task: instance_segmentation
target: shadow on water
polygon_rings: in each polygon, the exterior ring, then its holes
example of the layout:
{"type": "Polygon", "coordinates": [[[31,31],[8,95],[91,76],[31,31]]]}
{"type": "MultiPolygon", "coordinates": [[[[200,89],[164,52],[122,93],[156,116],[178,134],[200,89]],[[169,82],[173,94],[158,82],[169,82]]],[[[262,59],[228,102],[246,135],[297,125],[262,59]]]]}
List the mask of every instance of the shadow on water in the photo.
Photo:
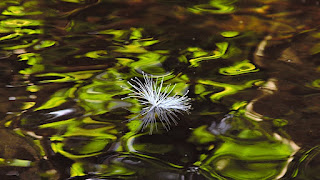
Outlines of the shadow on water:
{"type": "Polygon", "coordinates": [[[320,137],[320,32],[320,0],[203,0],[199,1],[131,0],[4,0],[0,2],[0,118],[0,179],[65,179],[80,180],[84,179],[133,180],[186,180],[233,179],[237,180],[276,179],[319,179],[320,137]],[[168,105],[175,99],[162,104],[160,108],[173,107],[152,114],[156,120],[157,129],[150,133],[151,125],[141,130],[141,120],[146,120],[146,105],[135,97],[128,98],[131,78],[136,77],[148,86],[144,73],[158,80],[163,79],[163,87],[172,88],[171,96],[179,97],[187,92],[193,109],[189,113],[182,111],[173,111],[178,107],[168,105]],[[164,117],[177,120],[178,124],[171,123],[167,131],[159,120],[164,117]]]}

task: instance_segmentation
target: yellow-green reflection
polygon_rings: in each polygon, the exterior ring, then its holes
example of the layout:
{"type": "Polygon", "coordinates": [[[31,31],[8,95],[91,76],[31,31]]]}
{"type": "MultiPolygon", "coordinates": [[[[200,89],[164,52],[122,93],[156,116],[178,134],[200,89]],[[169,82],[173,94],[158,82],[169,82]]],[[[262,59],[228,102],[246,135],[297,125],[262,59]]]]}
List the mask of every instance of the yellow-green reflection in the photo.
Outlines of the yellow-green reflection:
{"type": "Polygon", "coordinates": [[[49,77],[50,79],[48,80],[43,80],[38,82],[43,83],[59,83],[72,82],[72,81],[80,83],[84,80],[88,79],[94,75],[94,73],[98,72],[100,71],[96,71],[92,70],[94,71],[81,71],[77,72],[61,73],[51,73],[39,74],[35,76],[37,77],[41,77],[45,79],[45,77],[49,77]]]}
{"type": "Polygon", "coordinates": [[[40,72],[44,70],[44,65],[40,62],[42,62],[42,58],[39,54],[35,53],[26,53],[18,56],[20,59],[20,61],[27,61],[27,64],[32,66],[23,70],[20,70],[19,73],[24,74],[31,74],[36,72],[40,72]]]}
{"type": "MultiPolygon", "coordinates": [[[[23,34],[42,34],[43,32],[43,30],[41,29],[30,29],[22,28],[24,29],[20,28],[12,28],[4,27],[0,26],[0,33],[7,33],[14,32],[16,33],[12,33],[16,36],[23,34]]],[[[6,35],[2,37],[6,37],[9,35],[6,35]]]]}
{"type": "Polygon", "coordinates": [[[117,108],[122,107],[129,107],[130,103],[127,101],[122,101],[118,98],[113,98],[116,96],[123,95],[129,92],[122,88],[127,84],[122,80],[117,80],[124,77],[114,69],[110,68],[107,72],[102,73],[94,78],[92,83],[82,87],[78,91],[78,96],[81,106],[87,110],[85,111],[97,114],[102,114],[110,111],[117,108]]]}
{"type": "Polygon", "coordinates": [[[35,50],[40,50],[44,48],[50,47],[56,44],[56,41],[48,40],[42,40],[44,41],[40,41],[40,43],[39,43],[33,47],[35,50]]]}
{"type": "Polygon", "coordinates": [[[17,38],[23,35],[20,33],[12,33],[14,34],[5,35],[7,36],[2,36],[0,39],[0,41],[12,39],[17,38]]]}
{"type": "Polygon", "coordinates": [[[54,151],[72,159],[82,158],[94,156],[102,153],[102,150],[110,143],[116,140],[118,131],[116,130],[114,125],[110,123],[97,121],[93,120],[89,116],[80,121],[75,119],[73,119],[62,121],[44,124],[39,127],[42,128],[53,128],[58,130],[64,134],[58,134],[51,137],[51,141],[55,142],[51,144],[53,151],[54,151]],[[69,141],[78,141],[82,143],[76,144],[68,144],[69,141]],[[96,128],[86,128],[86,126],[90,126],[95,124],[96,128]]]}
{"type": "MultiPolygon", "coordinates": [[[[283,171],[285,171],[294,153],[298,152],[299,148],[293,141],[280,136],[281,135],[275,132],[269,132],[261,126],[262,124],[245,120],[242,112],[237,111],[233,111],[229,117],[229,119],[225,119],[220,122],[228,124],[228,126],[222,126],[217,128],[228,128],[224,131],[220,131],[217,135],[217,131],[213,131],[215,127],[211,125],[209,129],[207,126],[202,126],[194,130],[190,139],[188,140],[198,144],[205,144],[206,150],[211,152],[211,154],[202,154],[201,158],[195,164],[208,173],[209,173],[212,178],[241,179],[276,179],[283,176],[283,171]],[[219,146],[215,146],[218,142],[219,146]]],[[[238,102],[233,106],[243,106],[243,102],[238,102]]]]}
{"type": "Polygon", "coordinates": [[[62,1],[72,3],[84,3],[87,1],[83,0],[60,0],[62,1]]]}
{"type": "MultiPolygon", "coordinates": [[[[137,120],[131,120],[133,121],[129,121],[127,124],[128,128],[129,128],[130,132],[134,132],[134,133],[139,131],[141,129],[139,128],[141,124],[141,121],[137,120]]],[[[131,135],[133,135],[132,133],[131,135]]]]}
{"type": "Polygon", "coordinates": [[[99,58],[99,54],[105,57],[108,57],[108,52],[109,54],[116,53],[121,53],[126,57],[116,58],[119,64],[123,66],[128,66],[134,70],[138,69],[148,73],[159,74],[164,74],[165,72],[162,66],[162,62],[165,61],[169,52],[168,50],[157,50],[149,51],[147,47],[154,45],[160,41],[153,38],[148,37],[144,37],[144,28],[130,28],[130,30],[105,30],[98,33],[113,35],[113,39],[115,42],[111,48],[109,52],[102,50],[90,52],[85,55],[88,57],[95,58],[99,58]],[[138,60],[131,59],[132,56],[136,57],[138,60]]]}
{"type": "MultiPolygon", "coordinates": [[[[13,0],[12,4],[5,9],[2,13],[6,17],[13,17],[0,20],[0,33],[7,33],[1,37],[0,36],[0,41],[6,41],[6,46],[2,49],[8,50],[12,50],[25,51],[24,49],[32,46],[38,43],[40,40],[27,35],[38,34],[42,34],[44,31],[39,28],[43,23],[43,21],[39,19],[28,19],[23,16],[30,15],[37,15],[43,13],[39,11],[33,11],[32,8],[37,7],[38,1],[30,1],[22,3],[17,3],[17,5],[13,5],[13,0]],[[21,42],[16,43],[17,39],[21,42]],[[17,16],[22,17],[17,19],[17,16]],[[13,43],[9,42],[12,41],[13,43]]],[[[37,64],[30,68],[21,71],[21,73],[26,74],[32,74],[30,73],[41,71],[43,65],[37,64]]]]}
{"type": "Polygon", "coordinates": [[[238,33],[240,32],[234,31],[226,31],[219,33],[224,37],[231,38],[229,37],[234,37],[240,34],[238,33]]]}
{"type": "Polygon", "coordinates": [[[140,44],[128,44],[130,45],[125,45],[116,49],[117,50],[113,50],[116,52],[125,53],[143,53],[147,52],[147,50],[143,48],[140,44]]]}
{"type": "Polygon", "coordinates": [[[74,163],[73,163],[70,169],[70,176],[72,177],[77,176],[81,176],[85,175],[84,168],[82,166],[85,164],[81,162],[76,162],[74,163]]]}
{"type": "Polygon", "coordinates": [[[30,167],[32,162],[33,161],[18,159],[6,159],[0,158],[0,167],[3,166],[8,166],[23,167],[30,167]]]}
{"type": "Polygon", "coordinates": [[[22,43],[24,44],[18,45],[17,45],[9,47],[5,47],[2,49],[9,50],[14,50],[27,48],[35,44],[40,40],[37,39],[35,39],[30,42],[26,40],[23,40],[22,43]]]}
{"type": "Polygon", "coordinates": [[[107,55],[108,54],[106,50],[99,50],[95,51],[92,51],[85,54],[86,57],[97,59],[105,57],[105,55],[107,55]]]}
{"type": "MultiPolygon", "coordinates": [[[[29,92],[37,92],[47,85],[58,86],[67,85],[62,89],[57,90],[43,105],[37,105],[35,111],[46,110],[57,108],[65,103],[73,101],[86,110],[84,115],[99,115],[111,123],[118,114],[109,116],[114,109],[117,113],[122,109],[127,108],[123,111],[137,112],[141,109],[138,101],[120,100],[121,96],[127,93],[121,86],[125,86],[126,82],[133,75],[123,74],[137,69],[156,74],[166,74],[171,67],[162,68],[162,63],[167,60],[170,50],[154,50],[158,45],[159,40],[145,36],[142,28],[132,28],[128,30],[106,30],[101,32],[100,40],[106,37],[107,41],[105,48],[94,49],[78,48],[82,54],[74,57],[88,57],[89,61],[95,59],[111,58],[117,60],[116,67],[106,69],[106,73],[97,71],[76,73],[48,73],[31,75],[48,69],[44,69],[46,58],[42,63],[42,57],[37,53],[22,54],[18,57],[32,67],[19,72],[30,75],[38,80],[39,86],[28,87],[29,92]],[[109,35],[114,36],[111,40],[109,35]],[[75,83],[79,85],[69,85],[75,83]]],[[[108,151],[104,148],[118,139],[116,137],[121,135],[113,124],[103,123],[88,118],[84,119],[75,119],[63,120],[59,122],[44,124],[39,128],[54,128],[57,135],[51,137],[53,151],[72,159],[95,156],[108,151]],[[70,146],[69,142],[78,138],[81,140],[75,142],[78,146],[70,146]],[[84,127],[94,124],[99,126],[84,127]]],[[[220,172],[223,176],[232,177],[237,174],[242,177],[249,178],[243,175],[238,161],[249,162],[249,169],[258,173],[254,178],[261,178],[260,165],[265,166],[267,170],[277,167],[272,163],[251,162],[247,157],[249,151],[261,151],[262,147],[267,147],[258,143],[258,148],[253,148],[252,144],[246,149],[241,143],[229,139],[224,145],[218,146],[210,145],[207,149],[220,153],[235,148],[239,148],[240,157],[234,158],[238,155],[234,151],[231,158],[221,155],[212,163],[217,169],[213,169],[220,172]]],[[[15,40],[22,39],[22,46],[17,46],[12,49],[30,47],[26,50],[44,50],[40,52],[46,53],[46,48],[60,45],[56,41],[50,40],[38,41],[34,44],[27,44],[33,41],[23,41],[25,35],[42,34],[40,29],[31,29],[38,25],[25,25],[21,22],[16,22],[17,26],[6,22],[10,25],[1,24],[0,31],[5,33],[4,37],[0,37],[0,41],[15,40]]],[[[216,43],[216,51],[212,52],[196,47],[187,48],[188,53],[192,54],[191,59],[184,54],[179,57],[180,61],[186,64],[190,62],[192,66],[198,67],[201,62],[205,60],[221,58],[228,59],[226,55],[235,43],[229,38],[239,36],[237,31],[223,31],[219,37],[223,36],[227,42],[216,43]]],[[[191,84],[195,86],[195,93],[203,97],[214,92],[207,90],[207,86],[223,90],[210,96],[211,100],[216,101],[225,96],[233,94],[250,87],[258,80],[249,81],[239,85],[210,81],[198,81],[193,78],[191,84]]],[[[195,12],[226,13],[234,11],[233,1],[223,1],[211,1],[206,5],[194,6],[195,12]]],[[[220,138],[205,130],[207,126],[200,126],[193,131],[189,141],[202,146],[217,141],[221,142],[220,138]]],[[[243,64],[220,69],[223,75],[235,75],[257,71],[254,65],[249,62],[240,62],[243,64]]],[[[172,146],[158,146],[150,147],[153,143],[136,144],[135,149],[139,151],[146,150],[152,153],[165,153],[172,150],[172,146]]],[[[121,164],[106,167],[105,174],[118,176],[131,175],[135,173],[121,164]]],[[[178,83],[173,93],[180,93],[185,89],[189,80],[187,75],[181,75],[181,79],[175,78],[173,73],[167,83],[178,83]]],[[[73,164],[71,168],[71,176],[81,176],[89,172],[84,170],[88,163],[82,160],[73,164]]],[[[254,130],[243,130],[237,138],[255,140],[261,137],[261,132],[254,130]]],[[[17,7],[10,7],[2,13],[13,16],[26,15],[25,8],[17,7]]],[[[140,124],[139,120],[126,123],[130,131],[127,135],[133,135],[137,130],[140,124]]],[[[281,119],[276,119],[271,123],[278,128],[284,126],[287,122],[281,119]]],[[[239,102],[230,109],[237,110],[245,106],[248,102],[239,102]]],[[[85,3],[85,0],[61,0],[65,2],[78,3],[85,3]]],[[[27,102],[23,108],[28,109],[33,106],[35,102],[27,102]]],[[[202,162],[207,156],[203,154],[199,158],[202,162]]],[[[56,68],[54,62],[49,62],[52,68],[56,68]]],[[[129,119],[129,117],[121,116],[120,122],[125,118],[129,119]]],[[[106,19],[110,17],[117,21],[117,17],[108,16],[106,19]]],[[[65,69],[74,69],[69,66],[65,69]]],[[[111,16],[117,16],[116,12],[111,16]]],[[[284,147],[281,151],[287,151],[284,147]]],[[[231,60],[226,60],[227,64],[231,60]]],[[[212,114],[217,112],[207,112],[212,114]]]]}
{"type": "Polygon", "coordinates": [[[314,55],[320,53],[320,45],[319,41],[320,37],[320,32],[316,31],[317,32],[311,33],[311,35],[314,39],[315,37],[318,43],[316,43],[313,45],[314,46],[310,48],[309,53],[309,54],[314,55]]]}
{"type": "MultiPolygon", "coordinates": [[[[220,92],[214,94],[210,96],[210,99],[214,102],[218,101],[220,99],[225,96],[230,95],[237,93],[237,92],[251,87],[256,83],[260,82],[262,80],[253,80],[249,81],[244,84],[240,85],[235,85],[223,83],[211,81],[209,80],[198,80],[198,83],[201,84],[206,85],[210,85],[216,87],[220,87],[224,88],[224,90],[220,92]]],[[[211,92],[207,91],[204,91],[204,93],[208,94],[211,92]]]]}
{"type": "Polygon", "coordinates": [[[260,70],[256,68],[254,64],[250,63],[249,60],[244,60],[244,61],[237,63],[233,66],[222,68],[219,69],[219,73],[225,75],[236,75],[248,73],[255,72],[259,71],[260,70]]]}
{"type": "Polygon", "coordinates": [[[288,123],[288,121],[284,119],[274,119],[273,121],[273,125],[276,127],[283,127],[287,125],[288,123]]]}
{"type": "Polygon", "coordinates": [[[223,42],[219,43],[216,43],[217,48],[218,49],[212,52],[213,55],[206,56],[202,56],[205,54],[203,52],[199,52],[199,50],[198,48],[194,49],[188,49],[191,50],[194,52],[193,54],[195,58],[189,60],[190,64],[195,67],[199,66],[199,62],[206,60],[217,59],[222,57],[226,52],[228,48],[229,44],[228,42],[223,42]],[[197,57],[197,56],[201,56],[202,57],[197,57]]]}
{"type": "Polygon", "coordinates": [[[25,7],[21,6],[9,6],[7,9],[2,12],[3,15],[18,16],[33,15],[38,15],[43,13],[40,11],[29,12],[25,11],[25,7]]]}
{"type": "Polygon", "coordinates": [[[238,0],[211,0],[208,4],[204,4],[196,5],[191,8],[189,8],[189,12],[190,11],[194,13],[200,13],[204,12],[216,14],[227,14],[232,13],[235,11],[235,7],[233,4],[238,0]]]}
{"type": "Polygon", "coordinates": [[[5,19],[7,20],[2,20],[0,23],[0,24],[2,27],[17,28],[31,26],[38,26],[42,25],[42,21],[40,20],[24,19],[5,19]]]}
{"type": "Polygon", "coordinates": [[[124,41],[123,39],[125,38],[123,37],[130,33],[128,30],[121,30],[109,29],[107,30],[99,31],[99,34],[102,34],[113,35],[113,39],[117,41],[124,41]]]}
{"type": "Polygon", "coordinates": [[[238,110],[246,108],[245,107],[248,103],[249,102],[243,101],[239,102],[237,102],[232,105],[231,110],[238,110]]]}
{"type": "Polygon", "coordinates": [[[320,53],[320,43],[318,43],[314,45],[309,51],[310,54],[313,55],[320,53]]]}
{"type": "MultiPolygon", "coordinates": [[[[229,141],[222,144],[222,146],[217,149],[211,157],[204,162],[200,167],[210,173],[215,172],[227,178],[238,179],[272,179],[278,176],[286,165],[288,160],[292,153],[296,151],[291,145],[285,142],[265,142],[267,141],[256,142],[253,144],[242,144],[238,142],[229,141]]],[[[212,173],[212,177],[217,175],[212,173]]]]}
{"type": "Polygon", "coordinates": [[[318,80],[315,80],[311,83],[312,87],[320,88],[320,79],[316,79],[318,80]]]}
{"type": "Polygon", "coordinates": [[[211,133],[207,131],[206,130],[207,126],[206,125],[202,125],[204,126],[201,126],[195,129],[192,133],[192,134],[188,140],[189,141],[190,141],[196,144],[205,144],[216,141],[216,136],[211,133]]]}
{"type": "Polygon", "coordinates": [[[129,168],[127,168],[121,164],[111,164],[113,165],[104,168],[103,174],[107,176],[129,176],[129,177],[136,174],[136,171],[129,168]]]}
{"type": "Polygon", "coordinates": [[[166,56],[164,56],[158,53],[152,52],[147,52],[137,56],[139,59],[139,61],[133,62],[129,65],[131,67],[135,69],[140,68],[147,66],[149,67],[154,66],[158,66],[156,65],[162,62],[166,59],[166,56]]]}
{"type": "Polygon", "coordinates": [[[39,107],[35,109],[35,111],[45,109],[49,109],[60,106],[61,105],[67,101],[67,98],[72,97],[73,97],[74,89],[70,88],[72,89],[65,90],[67,89],[63,89],[58,91],[50,97],[50,99],[44,103],[44,104],[39,107]]]}
{"type": "MultiPolygon", "coordinates": [[[[131,33],[129,39],[133,41],[130,44],[118,46],[116,48],[114,51],[116,52],[127,53],[144,53],[149,52],[143,47],[150,46],[159,42],[158,40],[153,40],[153,38],[143,38],[142,31],[144,30],[141,28],[131,28],[130,31],[131,33]]],[[[120,31],[121,32],[122,32],[119,36],[118,34],[119,31],[112,32],[111,30],[110,34],[114,34],[116,35],[115,38],[118,38],[122,36],[124,32],[120,31]]],[[[126,33],[128,33],[127,31],[126,33]]]]}

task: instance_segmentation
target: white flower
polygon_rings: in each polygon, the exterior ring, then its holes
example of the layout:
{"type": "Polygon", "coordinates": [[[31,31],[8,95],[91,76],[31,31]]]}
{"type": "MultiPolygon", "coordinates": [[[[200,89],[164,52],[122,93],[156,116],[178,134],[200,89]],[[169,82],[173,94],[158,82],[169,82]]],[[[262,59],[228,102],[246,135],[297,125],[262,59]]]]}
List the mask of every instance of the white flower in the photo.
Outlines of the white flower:
{"type": "Polygon", "coordinates": [[[175,85],[170,89],[171,83],[164,88],[163,87],[163,76],[158,86],[158,77],[155,82],[153,79],[153,76],[149,76],[143,73],[144,83],[136,77],[131,79],[132,83],[129,80],[128,82],[134,89],[128,89],[132,92],[125,98],[136,98],[144,106],[139,115],[129,120],[129,121],[138,118],[139,116],[143,116],[141,120],[142,122],[141,126],[143,130],[150,124],[150,133],[151,135],[154,127],[155,127],[157,131],[157,124],[156,122],[158,118],[167,132],[170,128],[171,120],[176,126],[177,124],[176,118],[178,118],[176,114],[177,113],[187,112],[188,113],[191,108],[190,100],[187,96],[188,90],[183,96],[179,96],[176,94],[172,96],[169,96],[175,87],[175,85]]]}

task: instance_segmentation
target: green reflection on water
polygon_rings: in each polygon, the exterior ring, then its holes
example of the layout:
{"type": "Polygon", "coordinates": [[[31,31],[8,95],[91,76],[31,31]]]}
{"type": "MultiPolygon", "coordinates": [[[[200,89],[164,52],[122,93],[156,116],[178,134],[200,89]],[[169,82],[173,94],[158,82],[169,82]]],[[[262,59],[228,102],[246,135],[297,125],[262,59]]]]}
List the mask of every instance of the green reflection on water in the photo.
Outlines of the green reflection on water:
{"type": "MultiPolygon", "coordinates": [[[[148,51],[145,48],[145,47],[153,45],[159,42],[158,40],[153,40],[153,38],[143,38],[142,31],[144,30],[141,28],[131,28],[130,31],[131,35],[130,33],[129,39],[132,40],[130,44],[118,46],[114,51],[116,52],[127,53],[144,53],[148,51]]],[[[124,33],[128,33],[128,32],[118,31],[112,32],[114,31],[108,31],[103,33],[110,34],[111,34],[115,35],[114,39],[119,39],[124,33]]]]}
{"type": "Polygon", "coordinates": [[[103,56],[108,54],[106,50],[98,50],[96,51],[92,51],[85,54],[85,56],[92,58],[97,59],[105,57],[106,56],[103,56]]]}
{"type": "MultiPolygon", "coordinates": [[[[210,96],[210,98],[213,102],[217,102],[220,99],[225,96],[230,95],[237,93],[237,92],[251,87],[256,83],[258,83],[262,81],[260,80],[252,80],[245,83],[241,85],[235,85],[223,83],[211,81],[209,80],[198,80],[198,83],[205,85],[210,85],[214,87],[220,87],[224,88],[224,90],[220,92],[214,94],[210,96]]],[[[208,91],[204,91],[204,93],[208,94],[209,93],[208,91]]]]}
{"type": "MultiPolygon", "coordinates": [[[[320,43],[316,43],[309,49],[309,53],[313,55],[320,53],[320,43]]],[[[311,33],[311,36],[314,38],[319,40],[320,38],[320,32],[316,31],[316,32],[311,33]]]]}
{"type": "Polygon", "coordinates": [[[61,0],[61,1],[73,3],[84,3],[87,1],[83,0],[61,0]]]}
{"type": "Polygon", "coordinates": [[[313,87],[320,88],[320,79],[316,79],[318,80],[314,80],[311,84],[313,87]]]}
{"type": "Polygon", "coordinates": [[[197,128],[192,132],[192,135],[188,140],[192,142],[201,144],[205,144],[216,141],[216,136],[211,133],[207,131],[206,130],[207,126],[201,126],[197,128]]]}
{"type": "Polygon", "coordinates": [[[44,41],[39,41],[41,42],[33,47],[35,50],[39,50],[50,47],[56,44],[56,41],[48,40],[42,40],[44,41]]]}
{"type": "MultiPolygon", "coordinates": [[[[278,135],[277,133],[273,134],[267,130],[262,128],[258,123],[251,121],[247,121],[245,117],[241,111],[231,112],[233,115],[219,123],[225,123],[225,125],[220,125],[212,126],[209,128],[206,126],[202,126],[194,130],[192,135],[189,140],[204,145],[212,153],[208,154],[202,154],[202,157],[195,164],[208,173],[209,173],[212,178],[241,179],[274,179],[285,169],[288,164],[289,160],[292,156],[299,148],[295,143],[278,135]]],[[[241,101],[235,104],[241,104],[241,101]]]]}
{"type": "Polygon", "coordinates": [[[284,144],[281,142],[256,142],[253,144],[229,141],[222,144],[222,146],[218,148],[211,157],[207,159],[201,167],[209,172],[216,171],[223,176],[235,179],[265,179],[272,178],[276,177],[281,169],[287,164],[287,160],[294,151],[289,144],[284,144]]]}
{"type": "Polygon", "coordinates": [[[31,26],[38,26],[43,24],[44,23],[40,20],[24,19],[5,19],[7,20],[2,20],[0,23],[0,24],[2,27],[17,28],[31,26]]]}
{"type": "MultiPolygon", "coordinates": [[[[203,57],[199,57],[195,58],[189,60],[190,64],[195,67],[199,66],[199,62],[206,60],[216,59],[220,58],[225,55],[228,48],[229,44],[228,42],[219,42],[221,43],[216,43],[217,49],[212,52],[213,55],[205,56],[203,56],[204,54],[203,52],[195,51],[194,56],[201,56],[203,57]]],[[[189,49],[192,50],[198,50],[198,48],[192,48],[194,49],[189,49]]]]}
{"type": "Polygon", "coordinates": [[[240,34],[238,33],[240,32],[233,31],[225,31],[220,33],[222,36],[230,38],[230,37],[234,37],[240,34]]]}
{"type": "Polygon", "coordinates": [[[11,39],[16,38],[21,36],[23,34],[17,33],[13,33],[15,34],[11,34],[4,36],[3,35],[0,39],[0,41],[11,39]]]}
{"type": "Polygon", "coordinates": [[[219,69],[219,73],[225,75],[237,75],[247,73],[256,72],[260,70],[256,68],[254,64],[250,63],[249,60],[244,60],[244,61],[236,63],[234,66],[222,68],[219,69]]]}
{"type": "MultiPolygon", "coordinates": [[[[50,138],[48,152],[73,160],[71,166],[59,163],[64,170],[70,168],[70,176],[82,176],[94,174],[95,178],[127,178],[144,177],[148,173],[145,169],[154,169],[173,172],[182,177],[189,177],[190,171],[186,170],[192,164],[202,169],[196,175],[209,175],[208,179],[272,179],[281,174],[292,155],[296,150],[284,132],[282,128],[294,121],[284,119],[264,117],[261,123],[251,122],[249,118],[233,118],[225,130],[210,131],[208,124],[215,122],[217,126],[222,121],[220,116],[230,110],[244,113],[246,105],[255,100],[249,89],[256,92],[255,88],[265,82],[251,72],[261,71],[256,66],[257,61],[242,60],[251,58],[251,51],[267,33],[280,33],[279,41],[289,41],[290,32],[298,33],[299,29],[289,22],[281,24],[275,16],[264,16],[268,9],[278,11],[271,8],[274,2],[265,4],[261,1],[252,8],[250,3],[241,10],[236,1],[218,0],[195,2],[174,1],[168,6],[166,1],[148,3],[141,1],[96,1],[102,3],[92,8],[86,5],[94,1],[72,0],[52,1],[49,18],[45,13],[32,9],[39,1],[18,1],[11,0],[0,3],[3,8],[0,25],[2,54],[10,54],[8,69],[12,70],[12,86],[25,88],[30,97],[39,97],[14,106],[24,111],[13,119],[10,110],[3,126],[8,128],[23,129],[25,124],[32,124],[40,115],[45,117],[30,128],[29,137],[20,132],[21,137],[40,138],[33,143],[42,148],[42,139],[50,138]],[[140,120],[127,121],[141,111],[142,105],[136,100],[120,100],[130,92],[123,88],[128,86],[127,80],[135,76],[141,78],[141,71],[160,77],[164,75],[165,84],[177,84],[172,94],[181,94],[188,88],[196,106],[194,112],[188,116],[181,115],[181,124],[170,131],[160,130],[158,139],[139,131],[140,120]],[[58,117],[52,121],[48,121],[51,112],[62,111],[65,106],[74,106],[80,109],[75,115],[58,117]],[[128,161],[101,162],[96,160],[112,153],[128,161]],[[234,94],[245,95],[231,102],[219,102],[223,98],[234,94]],[[276,32],[269,25],[274,23],[284,28],[276,32]],[[15,58],[19,63],[19,67],[10,67],[15,58]],[[195,36],[194,40],[188,43],[190,36],[195,36]],[[142,162],[153,162],[146,165],[138,164],[142,162]],[[40,20],[39,14],[44,15],[44,20],[40,20]],[[170,140],[163,143],[158,142],[163,139],[170,140]],[[260,16],[251,16],[252,11],[260,16]],[[15,68],[21,74],[14,74],[15,68]],[[177,160],[169,159],[176,157],[181,158],[177,160]],[[60,7],[62,1],[66,7],[60,7]],[[250,36],[248,31],[255,31],[250,36]],[[170,11],[162,13],[163,9],[170,11]],[[222,60],[209,62],[216,59],[222,60]]],[[[36,162],[17,158],[4,158],[0,162],[1,166],[34,167],[36,162]]],[[[314,77],[306,87],[316,91],[320,86],[319,80],[314,77]]],[[[318,55],[320,44],[315,42],[306,52],[312,55],[318,55]]],[[[40,155],[47,162],[55,162],[42,149],[40,155]]],[[[314,40],[319,39],[319,33],[313,33],[314,40]]],[[[275,75],[269,72],[265,78],[275,75]]],[[[276,16],[282,16],[287,13],[281,13],[276,16]]],[[[286,21],[284,17],[279,21],[286,21]]]]}
{"type": "Polygon", "coordinates": [[[84,168],[82,166],[85,164],[81,162],[76,162],[74,163],[73,163],[70,169],[70,175],[71,177],[76,176],[81,176],[85,175],[84,168]]]}
{"type": "Polygon", "coordinates": [[[24,44],[20,45],[17,45],[9,47],[5,47],[2,49],[9,50],[14,50],[27,48],[37,43],[39,40],[35,39],[30,42],[26,40],[23,40],[22,43],[24,44]]]}
{"type": "Polygon", "coordinates": [[[207,4],[202,4],[193,6],[195,7],[189,8],[189,12],[190,11],[194,13],[200,13],[205,12],[215,14],[225,14],[232,13],[235,11],[235,7],[233,4],[238,1],[236,0],[212,0],[207,4]]]}
{"type": "Polygon", "coordinates": [[[52,148],[56,153],[60,153],[69,158],[73,159],[89,157],[97,155],[102,153],[101,151],[110,143],[116,140],[117,138],[116,134],[119,133],[113,128],[115,127],[113,124],[109,123],[92,120],[91,118],[87,117],[80,121],[75,119],[71,119],[67,121],[62,121],[50,123],[45,124],[40,126],[41,129],[50,128],[59,129],[61,132],[63,129],[63,133],[59,135],[58,134],[51,137],[52,145],[51,143],[52,148]],[[80,142],[74,148],[72,144],[75,142],[80,142]],[[86,128],[86,126],[96,126],[96,128],[86,128]],[[71,145],[68,144],[71,143],[71,145]]]}
{"type": "Polygon", "coordinates": [[[6,159],[0,158],[0,166],[7,166],[22,167],[30,167],[32,162],[32,161],[20,159],[6,159]]]}
{"type": "Polygon", "coordinates": [[[129,106],[127,102],[125,102],[113,97],[129,93],[121,87],[126,86],[125,82],[117,80],[117,75],[120,79],[121,75],[115,70],[113,72],[110,68],[110,71],[102,74],[93,80],[91,84],[82,87],[78,89],[77,95],[80,101],[81,106],[85,108],[87,112],[90,112],[96,114],[102,114],[110,111],[118,106],[123,107],[121,106],[127,107],[129,106]]]}
{"type": "MultiPolygon", "coordinates": [[[[41,11],[37,11],[31,12],[25,11],[25,8],[22,6],[9,6],[9,7],[1,13],[4,15],[18,16],[33,15],[38,15],[43,13],[41,11]]],[[[28,3],[27,5],[29,5],[28,3]]]]}
{"type": "Polygon", "coordinates": [[[18,56],[20,59],[20,61],[27,61],[27,64],[31,66],[31,67],[24,69],[19,71],[19,73],[24,74],[32,74],[38,72],[40,72],[44,70],[44,65],[40,62],[42,62],[42,58],[40,54],[34,53],[26,53],[18,56]]]}

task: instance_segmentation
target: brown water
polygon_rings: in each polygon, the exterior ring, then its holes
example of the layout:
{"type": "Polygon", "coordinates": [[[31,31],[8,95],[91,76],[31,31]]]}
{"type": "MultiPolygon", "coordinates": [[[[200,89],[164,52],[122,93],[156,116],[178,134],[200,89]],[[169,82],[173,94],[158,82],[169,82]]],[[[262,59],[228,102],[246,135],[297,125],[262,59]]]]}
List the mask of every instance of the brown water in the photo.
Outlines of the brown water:
{"type": "Polygon", "coordinates": [[[0,93],[0,139],[0,179],[64,179],[81,180],[85,179],[130,180],[216,180],[233,179],[237,180],[284,179],[311,180],[320,178],[320,120],[320,1],[315,0],[153,0],[0,0],[0,93]],[[130,92],[123,87],[130,87],[127,81],[134,77],[142,78],[142,72],[159,77],[164,77],[164,85],[176,84],[173,94],[183,95],[188,89],[192,107],[190,114],[184,113],[178,114],[178,125],[172,124],[167,132],[159,123],[157,131],[149,135],[149,127],[140,130],[141,117],[128,121],[139,114],[143,106],[134,98],[123,99],[130,92]]]}

